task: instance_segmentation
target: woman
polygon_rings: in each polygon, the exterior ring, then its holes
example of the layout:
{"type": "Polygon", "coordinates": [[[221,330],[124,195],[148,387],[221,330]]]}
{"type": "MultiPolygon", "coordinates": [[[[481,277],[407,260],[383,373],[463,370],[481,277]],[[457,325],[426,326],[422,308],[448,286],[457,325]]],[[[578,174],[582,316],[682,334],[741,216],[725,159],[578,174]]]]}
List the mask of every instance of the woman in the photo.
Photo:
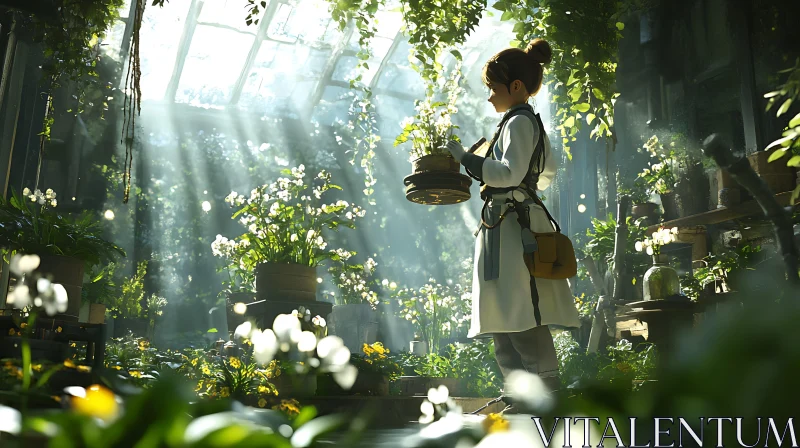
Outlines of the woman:
{"type": "Polygon", "coordinates": [[[492,336],[494,340],[496,359],[505,378],[515,369],[538,374],[552,390],[559,386],[557,358],[548,325],[575,327],[581,325],[567,280],[551,280],[531,277],[522,255],[535,249],[535,240],[524,239],[520,220],[514,211],[506,212],[515,203],[522,206],[523,220],[527,214],[532,232],[553,232],[554,228],[536,196],[536,190],[546,190],[556,173],[556,159],[551,156],[550,143],[527,101],[539,91],[543,76],[543,65],[551,61],[551,50],[547,41],[536,39],[525,49],[511,48],[496,53],[483,68],[483,81],[491,91],[489,99],[497,112],[505,113],[490,149],[490,156],[484,157],[468,152],[457,142],[448,142],[447,149],[475,177],[483,183],[481,195],[485,202],[475,250],[472,301],[472,320],[469,337],[492,336]]]}

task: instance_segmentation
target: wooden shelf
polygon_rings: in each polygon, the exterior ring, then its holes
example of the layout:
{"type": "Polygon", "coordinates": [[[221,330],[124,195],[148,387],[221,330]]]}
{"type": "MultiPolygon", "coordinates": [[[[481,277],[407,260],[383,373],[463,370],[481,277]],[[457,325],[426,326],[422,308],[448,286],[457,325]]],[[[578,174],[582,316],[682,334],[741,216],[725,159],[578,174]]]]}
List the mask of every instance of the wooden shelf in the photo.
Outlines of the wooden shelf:
{"type": "MultiPolygon", "coordinates": [[[[674,227],[686,227],[715,224],[723,222],[761,214],[762,211],[756,200],[751,200],[729,207],[724,207],[698,214],[680,218],[653,225],[647,228],[648,233],[657,231],[659,227],[671,228],[674,227]]],[[[775,194],[775,196],[779,204],[784,207],[790,205],[792,191],[775,194]]]]}

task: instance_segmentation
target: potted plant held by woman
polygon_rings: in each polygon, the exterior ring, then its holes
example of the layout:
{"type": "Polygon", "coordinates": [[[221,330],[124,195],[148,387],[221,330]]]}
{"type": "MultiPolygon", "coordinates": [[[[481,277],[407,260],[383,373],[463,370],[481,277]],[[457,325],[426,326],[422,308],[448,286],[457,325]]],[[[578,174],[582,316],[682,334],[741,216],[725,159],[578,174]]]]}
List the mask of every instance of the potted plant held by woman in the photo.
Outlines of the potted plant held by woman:
{"type": "Polygon", "coordinates": [[[322,170],[311,182],[306,183],[304,165],[281,172],[290,177],[283,177],[272,183],[260,186],[252,190],[249,198],[233,192],[225,199],[236,209],[232,217],[245,226],[247,231],[232,241],[219,234],[211,246],[213,253],[244,270],[255,272],[256,297],[260,300],[282,300],[312,302],[316,300],[317,282],[316,268],[323,261],[332,256],[323,235],[324,230],[337,230],[341,227],[355,228],[355,220],[364,216],[366,210],[342,200],[330,203],[322,203],[323,196],[332,189],[342,190],[332,183],[330,174],[322,170]]]}
{"type": "Polygon", "coordinates": [[[414,172],[404,180],[407,199],[413,202],[431,205],[453,204],[465,201],[470,197],[469,188],[471,184],[470,178],[460,173],[460,165],[444,147],[451,140],[461,141],[453,132],[459,127],[452,123],[452,115],[458,111],[455,105],[457,97],[462,91],[458,84],[460,77],[460,71],[458,66],[444,83],[443,94],[436,95],[433,84],[428,86],[426,99],[415,101],[417,113],[414,117],[408,117],[401,124],[403,130],[394,142],[395,146],[411,142],[410,159],[414,172]],[[446,95],[446,101],[439,98],[446,95]]]}
{"type": "Polygon", "coordinates": [[[77,321],[83,298],[81,292],[85,271],[98,264],[113,260],[120,256],[125,256],[125,252],[118,246],[102,238],[103,230],[99,220],[89,212],[76,217],[62,214],[56,211],[57,203],[57,194],[50,188],[43,193],[38,189],[31,191],[26,187],[21,194],[13,191],[10,199],[0,198],[0,237],[6,258],[18,253],[39,255],[40,260],[38,271],[50,277],[52,282],[61,284],[66,290],[68,297],[68,305],[66,311],[58,317],[77,321]]]}

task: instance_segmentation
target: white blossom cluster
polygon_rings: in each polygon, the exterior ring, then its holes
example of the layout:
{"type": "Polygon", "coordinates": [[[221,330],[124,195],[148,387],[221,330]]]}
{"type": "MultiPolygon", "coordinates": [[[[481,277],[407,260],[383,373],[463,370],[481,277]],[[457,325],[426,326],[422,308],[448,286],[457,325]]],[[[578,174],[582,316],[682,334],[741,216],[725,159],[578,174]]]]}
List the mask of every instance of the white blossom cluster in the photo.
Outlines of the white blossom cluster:
{"type": "MultiPolygon", "coordinates": [[[[301,371],[312,368],[325,372],[331,372],[335,381],[344,389],[350,389],[355,382],[358,372],[356,368],[349,363],[351,354],[340,337],[334,336],[327,336],[321,339],[312,331],[303,330],[301,321],[306,320],[306,316],[310,316],[310,311],[297,309],[293,314],[282,314],[276,317],[273,323],[272,329],[262,330],[255,328],[251,322],[247,321],[237,327],[233,337],[249,339],[253,346],[253,356],[259,364],[266,365],[274,359],[280,352],[295,356],[298,361],[295,366],[301,371]]],[[[325,322],[321,317],[317,316],[309,320],[316,321],[315,325],[324,326],[325,322]]]]}
{"type": "Polygon", "coordinates": [[[646,237],[644,241],[637,241],[635,244],[635,248],[637,252],[645,251],[649,255],[660,254],[660,250],[661,246],[677,241],[677,236],[679,232],[678,228],[676,227],[669,229],[663,227],[652,233],[652,238],[648,238],[646,237]]]}
{"type": "Polygon", "coordinates": [[[21,279],[8,296],[7,302],[19,310],[32,306],[44,308],[47,315],[53,315],[65,312],[68,307],[68,295],[65,288],[60,284],[54,283],[48,278],[36,272],[40,264],[40,257],[36,255],[24,255],[16,254],[10,261],[10,271],[21,279]]]}
{"type": "Polygon", "coordinates": [[[32,192],[29,188],[24,188],[22,193],[24,197],[28,199],[32,202],[37,203],[44,206],[48,205],[52,207],[56,207],[57,205],[56,193],[51,189],[47,189],[43,194],[40,189],[36,189],[32,192]]]}

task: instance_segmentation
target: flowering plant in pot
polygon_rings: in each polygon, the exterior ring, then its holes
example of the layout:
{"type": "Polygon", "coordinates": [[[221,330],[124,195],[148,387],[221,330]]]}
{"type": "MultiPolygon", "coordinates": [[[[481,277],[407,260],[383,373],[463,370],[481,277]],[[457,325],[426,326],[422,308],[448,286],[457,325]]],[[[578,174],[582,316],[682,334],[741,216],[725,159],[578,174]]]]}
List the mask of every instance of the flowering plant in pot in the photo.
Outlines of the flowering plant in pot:
{"type": "Polygon", "coordinates": [[[449,152],[443,147],[451,140],[461,141],[453,132],[459,127],[452,123],[452,117],[458,110],[455,104],[458,97],[465,90],[458,85],[461,75],[459,67],[456,67],[448,78],[442,80],[439,86],[429,84],[426,90],[428,96],[423,100],[415,100],[416,116],[408,117],[401,123],[402,131],[397,137],[394,143],[394,147],[410,141],[412,145],[410,151],[410,161],[414,161],[430,155],[450,157],[449,152]],[[436,86],[440,88],[438,96],[435,91],[436,86]]]}
{"type": "Polygon", "coordinates": [[[323,196],[331,190],[342,190],[331,182],[331,175],[323,170],[308,184],[304,179],[306,175],[304,165],[281,172],[286,176],[253,189],[249,197],[233,192],[225,199],[235,210],[231,218],[236,219],[248,230],[236,238],[231,240],[219,234],[211,246],[214,255],[223,258],[230,264],[255,273],[257,295],[261,298],[283,297],[315,301],[317,280],[316,267],[336,254],[326,249],[328,244],[323,235],[324,230],[338,230],[341,226],[354,229],[356,220],[366,214],[365,210],[344,200],[328,203],[322,203],[323,196]]]}
{"type": "Polygon", "coordinates": [[[634,246],[638,252],[644,251],[653,257],[653,266],[648,269],[643,278],[643,292],[644,300],[662,300],[679,295],[681,291],[680,284],[680,280],[676,271],[668,265],[668,257],[661,253],[662,246],[677,241],[678,229],[674,227],[671,230],[663,227],[652,233],[652,238],[646,238],[642,241],[637,241],[634,246]]]}
{"type": "Polygon", "coordinates": [[[647,195],[660,194],[666,220],[676,219],[678,216],[677,205],[675,201],[674,192],[676,181],[676,177],[677,161],[674,150],[665,150],[657,136],[652,136],[638,152],[646,151],[649,155],[651,159],[648,163],[649,167],[638,174],[638,178],[643,179],[647,195]]]}
{"type": "Polygon", "coordinates": [[[441,347],[441,343],[444,339],[460,336],[465,336],[468,329],[471,303],[470,292],[459,284],[450,285],[437,283],[432,277],[425,285],[418,289],[408,288],[399,289],[393,293],[393,298],[399,306],[398,315],[412,323],[415,328],[415,332],[425,344],[429,352],[437,353],[441,347]]]}
{"type": "Polygon", "coordinates": [[[7,261],[14,254],[35,254],[40,257],[39,270],[49,275],[51,280],[64,286],[69,296],[69,303],[65,313],[72,318],[77,318],[81,305],[81,289],[85,270],[101,263],[111,261],[121,256],[125,256],[123,249],[102,237],[103,231],[101,221],[89,211],[78,216],[63,215],[55,210],[58,204],[57,195],[51,188],[44,192],[25,188],[21,194],[13,190],[10,199],[0,198],[0,236],[7,261]]]}

